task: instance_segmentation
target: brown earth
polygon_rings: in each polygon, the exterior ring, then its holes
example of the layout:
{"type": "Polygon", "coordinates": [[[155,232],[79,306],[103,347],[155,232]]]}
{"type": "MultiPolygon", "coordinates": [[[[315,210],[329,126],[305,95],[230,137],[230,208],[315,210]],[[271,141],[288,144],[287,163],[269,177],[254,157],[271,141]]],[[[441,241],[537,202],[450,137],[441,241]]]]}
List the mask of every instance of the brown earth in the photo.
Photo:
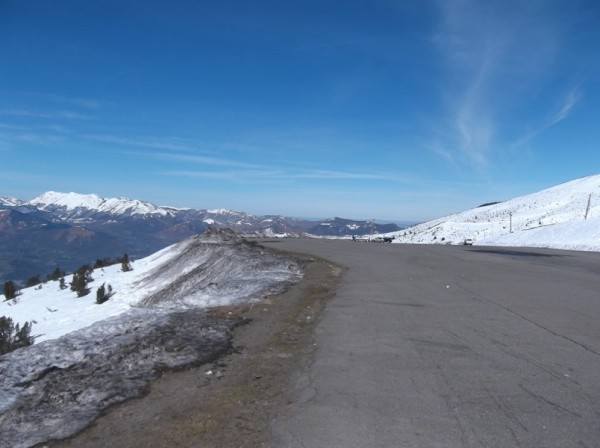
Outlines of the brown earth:
{"type": "Polygon", "coordinates": [[[231,352],[212,364],[175,372],[165,372],[162,377],[152,383],[146,395],[123,403],[111,409],[81,433],[67,440],[48,442],[39,446],[56,448],[105,447],[208,447],[231,448],[272,446],[269,424],[275,412],[293,402],[284,393],[292,375],[310,360],[316,346],[313,337],[313,330],[327,302],[335,293],[342,270],[322,260],[304,257],[307,262],[303,280],[283,294],[271,297],[259,303],[233,307],[214,308],[211,312],[215,317],[247,319],[247,323],[233,330],[233,347],[231,352]]]}

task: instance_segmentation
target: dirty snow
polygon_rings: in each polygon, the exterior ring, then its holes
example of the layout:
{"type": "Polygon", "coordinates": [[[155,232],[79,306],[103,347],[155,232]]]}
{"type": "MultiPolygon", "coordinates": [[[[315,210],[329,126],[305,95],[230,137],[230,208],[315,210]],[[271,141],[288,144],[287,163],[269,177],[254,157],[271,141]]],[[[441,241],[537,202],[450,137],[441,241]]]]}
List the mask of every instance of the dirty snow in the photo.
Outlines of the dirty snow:
{"type": "MultiPolygon", "coordinates": [[[[176,368],[209,361],[227,349],[230,343],[229,329],[238,322],[211,318],[206,315],[206,307],[260,300],[269,294],[281,292],[290,284],[299,280],[302,274],[300,265],[290,257],[275,254],[238,238],[230,232],[218,230],[191,238],[132,263],[133,271],[121,272],[121,264],[94,271],[90,295],[79,298],[69,289],[59,290],[59,282],[48,282],[40,287],[25,288],[17,299],[0,303],[0,315],[11,316],[15,322],[33,321],[33,334],[38,335],[35,345],[0,356],[0,446],[28,447],[51,439],[68,437],[86,426],[107,407],[143,392],[149,380],[157,377],[163,368],[176,368]],[[96,289],[103,283],[110,284],[115,294],[105,304],[96,304],[96,289]]],[[[64,278],[69,283],[71,275],[64,278]]]]}
{"type": "MultiPolygon", "coordinates": [[[[240,250],[237,242],[226,243],[219,238],[210,239],[204,236],[191,238],[166,248],[143,259],[131,262],[132,271],[122,273],[120,264],[94,270],[92,276],[94,280],[89,283],[90,294],[80,298],[68,287],[61,291],[58,281],[48,282],[34,287],[23,289],[17,299],[0,302],[0,314],[11,318],[16,322],[34,321],[33,331],[38,342],[56,338],[99,321],[122,313],[134,307],[151,305],[156,307],[181,309],[232,304],[240,300],[259,297],[274,286],[299,276],[299,268],[292,263],[282,263],[280,259],[254,248],[240,250]],[[111,285],[114,295],[102,305],[96,304],[96,291],[102,284],[111,285]],[[162,300],[156,300],[162,294],[162,300]]],[[[64,283],[69,286],[73,275],[67,275],[64,283]]]]}

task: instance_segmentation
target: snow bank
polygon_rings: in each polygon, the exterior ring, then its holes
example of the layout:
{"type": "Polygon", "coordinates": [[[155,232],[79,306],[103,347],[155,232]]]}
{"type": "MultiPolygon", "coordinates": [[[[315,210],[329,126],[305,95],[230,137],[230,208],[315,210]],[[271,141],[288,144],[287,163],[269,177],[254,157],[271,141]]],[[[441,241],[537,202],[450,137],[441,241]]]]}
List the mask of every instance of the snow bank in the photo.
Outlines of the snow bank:
{"type": "Polygon", "coordinates": [[[569,250],[600,251],[600,218],[587,219],[589,220],[572,221],[535,228],[530,230],[485,238],[479,241],[480,245],[537,247],[554,248],[569,250]]]}
{"type": "Polygon", "coordinates": [[[79,299],[70,289],[60,290],[58,281],[46,283],[40,288],[28,288],[15,300],[0,303],[0,315],[10,316],[17,322],[33,321],[33,333],[40,335],[35,345],[0,356],[0,446],[27,447],[52,439],[65,438],[83,429],[107,407],[143,392],[150,380],[157,377],[164,368],[176,368],[209,361],[228,349],[230,342],[229,330],[239,322],[232,320],[218,320],[207,316],[205,307],[259,300],[268,294],[280,292],[301,278],[301,267],[293,258],[267,251],[259,246],[245,242],[227,231],[217,230],[181,242],[133,263],[133,271],[121,272],[119,265],[93,271],[92,293],[79,299]],[[103,283],[112,285],[115,295],[102,305],[95,304],[95,289],[103,283]]]}
{"type": "MultiPolygon", "coordinates": [[[[254,300],[291,281],[296,281],[301,274],[300,267],[294,262],[272,254],[257,246],[252,246],[233,237],[225,238],[226,232],[218,232],[194,237],[166,248],[148,257],[132,262],[132,271],[122,273],[120,264],[94,270],[92,276],[94,280],[89,283],[90,294],[79,298],[68,288],[61,290],[57,281],[23,289],[18,299],[0,302],[0,314],[11,318],[18,323],[33,322],[33,334],[37,335],[37,342],[56,338],[104,319],[118,315],[134,307],[147,307],[177,309],[199,308],[211,306],[229,305],[244,300],[254,300]],[[96,291],[102,284],[111,285],[114,295],[102,305],[96,304],[96,291]]],[[[71,275],[65,277],[65,282],[68,286],[72,279],[71,275]]]]}
{"type": "Polygon", "coordinates": [[[171,313],[159,310],[136,309],[77,331],[56,340],[46,342],[12,352],[0,357],[0,446],[24,448],[53,439],[66,438],[84,429],[107,407],[144,393],[149,381],[158,377],[165,368],[173,369],[212,361],[230,347],[230,329],[237,321],[211,319],[201,310],[171,313]]]}

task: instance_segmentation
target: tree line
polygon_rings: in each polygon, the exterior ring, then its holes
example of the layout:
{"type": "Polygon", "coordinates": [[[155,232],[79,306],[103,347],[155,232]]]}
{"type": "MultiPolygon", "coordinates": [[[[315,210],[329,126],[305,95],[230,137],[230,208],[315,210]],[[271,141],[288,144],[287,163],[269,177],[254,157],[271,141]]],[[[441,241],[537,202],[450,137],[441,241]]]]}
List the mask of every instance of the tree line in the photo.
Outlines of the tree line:
{"type": "MultiPolygon", "coordinates": [[[[70,287],[71,291],[75,292],[78,297],[82,297],[90,293],[89,282],[93,281],[92,273],[95,269],[107,267],[120,263],[122,272],[132,271],[131,262],[127,253],[115,258],[96,259],[94,265],[84,264],[74,271],[70,287]]],[[[34,343],[35,337],[31,335],[32,324],[26,321],[22,326],[18,323],[14,323],[10,317],[0,316],[0,355],[34,343]]],[[[25,283],[25,287],[41,286],[41,284],[49,281],[59,281],[59,288],[62,290],[67,288],[65,278],[66,272],[58,267],[46,275],[44,282],[40,280],[40,274],[28,278],[25,283]]],[[[103,283],[96,291],[96,304],[104,304],[114,293],[110,284],[103,283]]],[[[16,300],[19,294],[19,288],[13,280],[5,281],[3,290],[5,301],[16,300]]]]}
{"type": "MultiPolygon", "coordinates": [[[[127,253],[123,255],[113,258],[107,257],[102,259],[98,258],[93,264],[85,264],[81,266],[73,272],[73,279],[70,285],[72,290],[77,293],[78,297],[86,295],[90,291],[86,289],[87,284],[94,279],[90,276],[95,269],[102,268],[117,264],[121,264],[121,271],[126,272],[132,270],[131,262],[127,253]]],[[[67,272],[58,267],[45,276],[44,281],[39,274],[30,277],[25,281],[24,288],[33,287],[51,281],[60,281],[60,289],[66,289],[64,278],[67,274],[67,272]]],[[[19,293],[19,288],[16,282],[9,280],[4,283],[4,292],[5,300],[10,300],[16,298],[19,293]]]]}

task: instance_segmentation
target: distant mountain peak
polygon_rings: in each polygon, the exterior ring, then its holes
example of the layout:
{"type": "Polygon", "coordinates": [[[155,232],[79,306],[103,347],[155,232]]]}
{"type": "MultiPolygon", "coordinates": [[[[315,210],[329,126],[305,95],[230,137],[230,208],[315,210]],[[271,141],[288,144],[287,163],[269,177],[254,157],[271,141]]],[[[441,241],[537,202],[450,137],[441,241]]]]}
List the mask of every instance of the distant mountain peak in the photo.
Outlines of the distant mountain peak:
{"type": "Polygon", "coordinates": [[[72,210],[76,208],[81,207],[92,209],[98,208],[104,199],[95,194],[81,194],[72,192],[64,193],[53,191],[48,191],[28,202],[28,204],[41,208],[48,206],[66,207],[67,210],[72,210]]]}
{"type": "Polygon", "coordinates": [[[216,215],[240,215],[245,214],[245,213],[232,210],[228,209],[221,208],[219,209],[208,209],[205,211],[209,214],[216,215]]]}
{"type": "Polygon", "coordinates": [[[111,198],[103,198],[95,194],[63,193],[53,191],[49,191],[28,202],[28,204],[44,210],[55,208],[63,208],[68,212],[82,209],[114,215],[171,215],[176,209],[172,207],[163,207],[157,206],[149,202],[136,199],[131,199],[123,197],[111,198]]]}
{"type": "Polygon", "coordinates": [[[24,202],[19,199],[7,196],[0,196],[0,205],[13,206],[18,206],[24,204],[22,203],[24,202]]]}

